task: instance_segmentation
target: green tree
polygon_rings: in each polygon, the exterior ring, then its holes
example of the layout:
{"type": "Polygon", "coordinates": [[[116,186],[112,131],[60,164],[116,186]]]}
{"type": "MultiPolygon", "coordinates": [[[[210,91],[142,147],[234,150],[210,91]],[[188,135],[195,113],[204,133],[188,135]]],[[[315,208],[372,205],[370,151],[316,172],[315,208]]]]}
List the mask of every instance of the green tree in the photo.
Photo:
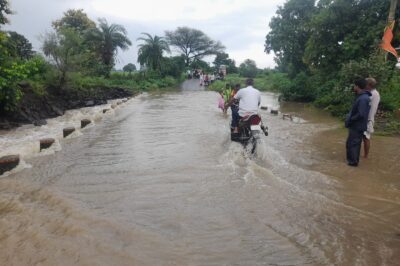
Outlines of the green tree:
{"type": "Polygon", "coordinates": [[[161,72],[162,76],[171,76],[176,78],[180,78],[181,74],[184,72],[185,68],[185,60],[183,56],[175,56],[171,57],[164,57],[162,61],[162,70],[161,72]]]}
{"type": "Polygon", "coordinates": [[[311,67],[322,70],[326,73],[333,73],[339,69],[342,64],[354,59],[367,58],[380,42],[385,25],[390,2],[385,0],[334,0],[336,1],[321,0],[318,3],[316,12],[308,26],[311,30],[311,34],[308,39],[304,55],[304,62],[311,67]]]}
{"type": "Polygon", "coordinates": [[[266,37],[265,50],[268,54],[273,50],[275,54],[275,61],[277,62],[279,70],[288,73],[292,78],[298,73],[307,69],[306,65],[303,61],[304,50],[311,33],[310,27],[308,26],[315,11],[315,0],[289,0],[283,6],[279,7],[276,13],[269,24],[270,30],[266,37]]]}
{"type": "Polygon", "coordinates": [[[9,6],[9,1],[7,0],[0,0],[0,25],[8,23],[9,21],[6,16],[12,14],[12,12],[9,6]]]}
{"type": "Polygon", "coordinates": [[[239,67],[239,74],[244,77],[250,78],[254,78],[257,76],[258,70],[258,69],[254,60],[248,59],[246,59],[239,67]]]}
{"type": "Polygon", "coordinates": [[[136,71],[136,65],[135,65],[131,63],[128,64],[123,67],[123,71],[126,72],[128,72],[130,74],[135,71],[136,71]]]}
{"type": "Polygon", "coordinates": [[[167,31],[165,32],[167,40],[171,46],[175,47],[183,54],[185,58],[186,66],[189,66],[192,61],[201,59],[206,56],[210,55],[214,55],[218,53],[223,51],[225,48],[219,41],[215,41],[209,38],[206,34],[199,30],[186,27],[179,27],[174,31],[167,31]]]}
{"type": "Polygon", "coordinates": [[[59,31],[60,32],[47,33],[44,39],[42,49],[45,55],[49,58],[51,63],[55,66],[59,73],[59,79],[60,87],[64,85],[66,81],[68,72],[75,70],[77,70],[82,63],[82,51],[81,49],[83,41],[82,37],[74,30],[65,28],[59,31]]]}
{"type": "Polygon", "coordinates": [[[70,9],[65,12],[64,11],[64,16],[60,19],[53,22],[52,24],[53,28],[57,31],[59,31],[62,29],[68,28],[69,29],[73,29],[80,33],[83,33],[88,30],[93,29],[97,26],[96,25],[95,22],[91,20],[83,10],[84,9],[70,9]]]}
{"type": "Polygon", "coordinates": [[[234,73],[238,73],[238,70],[235,64],[235,62],[234,60],[229,58],[229,54],[225,53],[217,53],[213,63],[216,69],[220,68],[219,67],[219,66],[224,65],[227,67],[227,73],[231,74],[234,73]]]}
{"type": "Polygon", "coordinates": [[[202,69],[204,73],[205,72],[207,73],[212,71],[212,67],[211,69],[210,64],[203,60],[199,59],[196,59],[191,62],[190,67],[192,69],[202,69]]]}
{"type": "Polygon", "coordinates": [[[44,69],[45,63],[43,59],[39,57],[33,58],[27,61],[15,61],[10,58],[5,49],[6,35],[0,31],[0,111],[10,111],[14,109],[18,103],[22,96],[22,92],[18,84],[19,82],[30,78],[34,76],[44,69]]]}
{"type": "Polygon", "coordinates": [[[163,55],[164,52],[170,52],[169,46],[167,42],[163,38],[156,35],[153,37],[147,33],[141,33],[147,37],[141,37],[136,40],[143,42],[138,45],[139,50],[138,51],[138,61],[141,65],[145,65],[149,69],[156,71],[161,71],[161,67],[163,55]]]}
{"type": "Polygon", "coordinates": [[[9,50],[12,55],[21,59],[24,60],[31,59],[34,54],[34,53],[32,49],[32,44],[22,35],[12,31],[8,31],[10,32],[7,32],[8,36],[9,50]]]}
{"type": "Polygon", "coordinates": [[[96,49],[96,51],[105,67],[105,75],[109,76],[111,70],[115,63],[115,57],[119,48],[126,51],[131,44],[131,42],[127,36],[127,31],[123,26],[116,24],[110,24],[104,19],[99,19],[99,24],[97,28],[88,30],[87,39],[96,49]]]}

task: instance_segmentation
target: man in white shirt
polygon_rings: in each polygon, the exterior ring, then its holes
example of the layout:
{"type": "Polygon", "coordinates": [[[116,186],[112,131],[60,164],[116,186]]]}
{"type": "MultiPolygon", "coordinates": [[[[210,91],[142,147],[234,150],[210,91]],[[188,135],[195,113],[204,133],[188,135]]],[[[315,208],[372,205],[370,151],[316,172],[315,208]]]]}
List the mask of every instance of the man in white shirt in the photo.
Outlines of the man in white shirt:
{"type": "MultiPolygon", "coordinates": [[[[245,116],[256,114],[258,114],[258,110],[261,100],[261,92],[253,87],[254,82],[253,79],[247,79],[246,82],[247,87],[241,89],[236,93],[234,97],[232,97],[225,107],[227,109],[235,100],[239,100],[239,115],[238,119],[239,119],[245,116]]],[[[233,128],[233,133],[238,133],[238,127],[233,128]]],[[[239,124],[237,123],[232,123],[235,124],[239,124]]]]}
{"type": "Polygon", "coordinates": [[[373,78],[366,78],[367,84],[366,90],[368,90],[371,94],[370,100],[371,100],[370,104],[371,106],[368,118],[367,131],[364,132],[363,140],[364,142],[364,158],[368,158],[368,156],[370,148],[370,140],[371,136],[374,131],[374,120],[378,107],[380,100],[380,96],[379,92],[375,88],[377,83],[375,79],[373,78]]]}

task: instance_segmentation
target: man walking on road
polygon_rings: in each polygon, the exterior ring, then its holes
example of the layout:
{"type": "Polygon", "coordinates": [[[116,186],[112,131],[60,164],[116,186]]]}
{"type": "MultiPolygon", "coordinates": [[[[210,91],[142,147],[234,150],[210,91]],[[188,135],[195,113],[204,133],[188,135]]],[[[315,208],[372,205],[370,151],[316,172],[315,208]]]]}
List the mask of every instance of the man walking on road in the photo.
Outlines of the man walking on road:
{"type": "Polygon", "coordinates": [[[364,158],[368,158],[368,156],[370,148],[370,142],[371,136],[374,131],[374,120],[378,107],[380,100],[380,95],[378,91],[377,92],[376,87],[377,81],[373,78],[368,78],[366,79],[367,83],[366,90],[370,92],[371,94],[370,101],[371,99],[371,106],[368,118],[367,130],[364,133],[363,139],[364,145],[364,158]]]}
{"type": "Polygon", "coordinates": [[[347,117],[345,122],[345,126],[349,129],[349,134],[346,142],[346,146],[347,162],[349,166],[358,166],[361,146],[362,141],[364,132],[367,130],[368,117],[370,109],[370,99],[371,93],[365,90],[367,83],[366,79],[358,79],[354,84],[353,90],[358,95],[347,117]]]}

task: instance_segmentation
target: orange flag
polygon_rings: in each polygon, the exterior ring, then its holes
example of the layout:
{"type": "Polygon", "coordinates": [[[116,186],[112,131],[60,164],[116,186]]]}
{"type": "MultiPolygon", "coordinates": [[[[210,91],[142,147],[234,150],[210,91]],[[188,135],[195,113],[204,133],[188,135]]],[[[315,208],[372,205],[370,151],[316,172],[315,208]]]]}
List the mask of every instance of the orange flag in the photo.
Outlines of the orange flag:
{"type": "Polygon", "coordinates": [[[385,29],[384,35],[381,42],[380,47],[384,50],[392,54],[397,58],[399,57],[396,50],[395,50],[391,44],[392,38],[393,40],[393,35],[392,31],[394,26],[394,22],[396,21],[392,21],[385,29]]]}

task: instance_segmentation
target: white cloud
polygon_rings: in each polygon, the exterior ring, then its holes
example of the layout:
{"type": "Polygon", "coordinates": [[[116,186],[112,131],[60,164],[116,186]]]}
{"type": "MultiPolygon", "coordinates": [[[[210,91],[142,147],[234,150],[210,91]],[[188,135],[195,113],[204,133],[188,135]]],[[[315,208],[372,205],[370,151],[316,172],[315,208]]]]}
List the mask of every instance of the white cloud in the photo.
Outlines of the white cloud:
{"type": "Polygon", "coordinates": [[[7,30],[14,30],[26,36],[33,44],[36,50],[42,46],[36,37],[50,29],[52,21],[61,17],[66,10],[72,8],[81,8],[94,20],[100,17],[104,17],[111,23],[117,23],[122,25],[127,29],[129,37],[133,43],[129,51],[119,52],[117,68],[131,62],[136,63],[137,53],[137,45],[136,40],[142,31],[152,34],[163,35],[165,30],[173,30],[179,26],[186,26],[202,30],[213,39],[221,41],[226,47],[226,51],[238,64],[248,58],[255,60],[259,67],[271,67],[275,65],[271,55],[263,53],[265,37],[268,32],[268,22],[274,14],[278,5],[282,5],[286,0],[254,0],[250,1],[242,0],[205,0],[201,1],[173,0],[168,1],[156,0],[39,0],[32,1],[21,0],[12,0],[11,5],[16,14],[10,17],[12,24],[6,27],[7,30]]]}
{"type": "Polygon", "coordinates": [[[234,50],[230,52],[230,57],[235,58],[236,64],[238,67],[244,60],[249,59],[256,61],[257,67],[260,68],[270,68],[275,66],[275,63],[273,59],[273,54],[267,54],[264,52],[264,48],[263,43],[259,44],[260,43],[253,43],[244,49],[236,50],[234,50]]]}
{"type": "Polygon", "coordinates": [[[250,1],[240,0],[208,0],[198,1],[176,0],[163,1],[157,0],[135,0],[131,1],[125,0],[91,0],[90,3],[91,8],[97,12],[109,15],[118,16],[125,19],[141,21],[163,21],[186,20],[205,20],[236,12],[246,8],[260,8],[276,9],[276,3],[279,3],[283,1],[276,1],[254,0],[250,1]]]}

